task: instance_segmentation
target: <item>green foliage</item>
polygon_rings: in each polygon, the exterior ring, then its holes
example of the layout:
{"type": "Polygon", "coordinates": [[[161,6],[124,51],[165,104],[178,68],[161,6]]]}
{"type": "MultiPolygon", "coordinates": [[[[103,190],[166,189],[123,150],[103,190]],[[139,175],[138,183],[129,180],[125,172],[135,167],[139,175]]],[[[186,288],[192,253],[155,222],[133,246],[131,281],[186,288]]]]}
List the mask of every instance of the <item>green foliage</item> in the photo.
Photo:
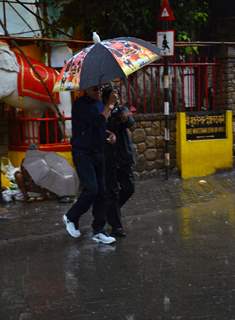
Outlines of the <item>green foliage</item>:
{"type": "MultiPolygon", "coordinates": [[[[158,20],[158,16],[160,7],[161,0],[128,0],[118,1],[104,0],[100,1],[90,0],[50,0],[48,2],[59,10],[61,15],[53,20],[66,30],[71,29],[75,33],[78,26],[84,39],[90,40],[92,31],[97,31],[100,35],[102,39],[129,35],[143,38],[147,40],[155,40],[157,29],[161,29],[161,24],[158,20]]],[[[199,39],[201,33],[208,20],[208,1],[202,0],[176,0],[169,1],[174,12],[176,20],[171,27],[177,31],[177,40],[187,41],[192,40],[199,39]]]]}
{"type": "Polygon", "coordinates": [[[204,12],[196,12],[194,13],[193,14],[193,18],[195,22],[200,24],[202,25],[206,23],[207,23],[208,19],[208,13],[204,12]]]}
{"type": "MultiPolygon", "coordinates": [[[[183,50],[183,54],[187,55],[186,56],[194,54],[199,54],[198,46],[189,46],[182,49],[183,50]]],[[[191,41],[190,36],[186,31],[183,31],[178,33],[178,40],[181,41],[191,41]]]]}
{"type": "Polygon", "coordinates": [[[60,24],[66,27],[72,26],[74,28],[79,25],[82,33],[85,39],[91,39],[91,35],[92,31],[97,31],[103,39],[118,36],[130,35],[152,39],[155,37],[156,25],[155,21],[158,1],[148,0],[150,1],[142,0],[123,1],[115,2],[108,0],[99,1],[77,0],[73,0],[70,4],[64,5],[62,14],[59,20],[60,24]]]}
{"type": "Polygon", "coordinates": [[[190,37],[188,33],[186,31],[182,31],[178,33],[178,40],[181,41],[190,41],[190,37]]]}
{"type": "MultiPolygon", "coordinates": [[[[179,0],[174,2],[173,9],[175,13],[176,20],[174,24],[175,28],[177,31],[177,35],[176,39],[179,41],[193,41],[200,40],[203,31],[207,24],[208,20],[208,1],[202,0],[179,0]]],[[[200,53],[197,46],[189,46],[182,49],[184,55],[191,55],[200,53]]]]}
{"type": "Polygon", "coordinates": [[[177,31],[177,40],[182,41],[199,40],[202,32],[208,21],[208,1],[202,0],[180,0],[174,1],[173,8],[175,14],[176,20],[174,24],[177,31]],[[182,38],[182,34],[189,36],[185,39],[182,38]]]}

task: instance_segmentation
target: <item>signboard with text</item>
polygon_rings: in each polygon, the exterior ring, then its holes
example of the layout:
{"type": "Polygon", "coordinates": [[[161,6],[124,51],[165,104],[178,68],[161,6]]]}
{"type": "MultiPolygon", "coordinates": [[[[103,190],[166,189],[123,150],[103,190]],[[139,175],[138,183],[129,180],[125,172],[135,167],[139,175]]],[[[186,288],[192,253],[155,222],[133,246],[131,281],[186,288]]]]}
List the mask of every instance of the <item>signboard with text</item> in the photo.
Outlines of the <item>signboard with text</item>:
{"type": "Polygon", "coordinates": [[[222,112],[205,112],[207,113],[198,112],[186,113],[186,140],[191,140],[214,139],[226,139],[226,129],[225,112],[221,111],[222,112]]]}

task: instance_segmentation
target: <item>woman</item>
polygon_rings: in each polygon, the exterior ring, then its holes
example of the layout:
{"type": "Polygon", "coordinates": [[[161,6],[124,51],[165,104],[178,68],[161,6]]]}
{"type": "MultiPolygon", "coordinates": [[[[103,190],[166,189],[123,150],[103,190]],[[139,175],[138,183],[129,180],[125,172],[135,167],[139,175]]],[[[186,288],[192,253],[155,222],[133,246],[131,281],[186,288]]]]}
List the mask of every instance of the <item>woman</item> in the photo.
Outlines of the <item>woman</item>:
{"type": "Polygon", "coordinates": [[[116,137],[116,143],[114,144],[106,143],[105,148],[105,159],[106,195],[106,210],[107,220],[112,228],[111,235],[117,237],[124,237],[126,236],[121,219],[121,209],[134,192],[134,184],[133,165],[134,163],[133,148],[132,142],[130,138],[129,128],[133,126],[135,122],[132,114],[126,106],[118,106],[119,99],[117,91],[110,86],[109,87],[104,88],[102,94],[102,100],[105,105],[113,103],[114,107],[111,112],[109,119],[108,117],[107,129],[114,133],[116,137]]]}

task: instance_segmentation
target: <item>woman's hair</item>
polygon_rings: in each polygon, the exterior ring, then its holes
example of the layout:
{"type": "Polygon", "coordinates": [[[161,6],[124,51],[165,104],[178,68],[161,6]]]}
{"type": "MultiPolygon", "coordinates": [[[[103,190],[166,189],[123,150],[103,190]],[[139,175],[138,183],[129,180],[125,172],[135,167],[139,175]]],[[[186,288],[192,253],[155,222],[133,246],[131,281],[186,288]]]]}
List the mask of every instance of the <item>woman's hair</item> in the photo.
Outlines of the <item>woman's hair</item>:
{"type": "Polygon", "coordinates": [[[114,90],[112,86],[107,86],[103,88],[102,91],[102,101],[104,104],[105,106],[106,104],[107,103],[110,96],[110,95],[114,90]]]}

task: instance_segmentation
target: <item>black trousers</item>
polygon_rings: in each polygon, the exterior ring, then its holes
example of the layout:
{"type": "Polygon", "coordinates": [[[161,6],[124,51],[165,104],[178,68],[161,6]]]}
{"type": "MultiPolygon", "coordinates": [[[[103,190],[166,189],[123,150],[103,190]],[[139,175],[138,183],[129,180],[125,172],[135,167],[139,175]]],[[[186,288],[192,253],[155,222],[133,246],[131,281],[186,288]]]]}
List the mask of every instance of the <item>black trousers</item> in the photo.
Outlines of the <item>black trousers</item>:
{"type": "Polygon", "coordinates": [[[121,208],[127,201],[131,197],[135,190],[133,170],[131,165],[127,165],[119,167],[115,163],[110,161],[108,164],[106,159],[106,211],[107,221],[113,229],[123,228],[121,218],[121,208]]]}
{"type": "Polygon", "coordinates": [[[73,160],[79,177],[82,190],[77,200],[70,209],[67,214],[68,219],[73,222],[77,225],[81,216],[88,211],[91,206],[93,206],[92,211],[94,219],[92,225],[94,233],[98,233],[103,231],[106,222],[105,215],[105,183],[104,160],[104,155],[101,153],[96,153],[90,154],[82,151],[80,152],[73,152],[73,160]]]}

